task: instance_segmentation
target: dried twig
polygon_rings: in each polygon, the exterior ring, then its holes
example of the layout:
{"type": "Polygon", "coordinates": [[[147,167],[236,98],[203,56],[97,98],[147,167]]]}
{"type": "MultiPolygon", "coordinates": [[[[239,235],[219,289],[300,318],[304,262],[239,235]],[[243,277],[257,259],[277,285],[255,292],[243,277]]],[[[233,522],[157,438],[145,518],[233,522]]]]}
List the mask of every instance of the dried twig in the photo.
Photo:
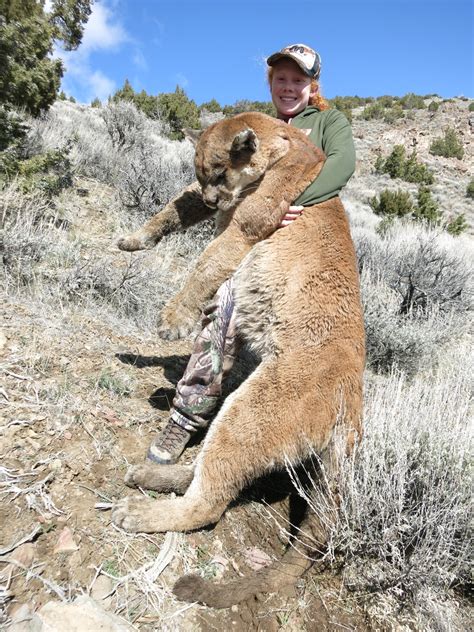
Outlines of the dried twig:
{"type": "Polygon", "coordinates": [[[7,369],[3,368],[2,370],[7,374],[15,378],[20,380],[31,381],[32,379],[31,377],[27,376],[20,375],[13,372],[7,369]]]}
{"type": "Polygon", "coordinates": [[[43,528],[38,524],[33,530],[33,531],[16,542],[0,550],[0,557],[12,551],[22,544],[33,540],[38,533],[43,528]]]}
{"type": "MultiPolygon", "coordinates": [[[[0,563],[4,563],[11,564],[27,572],[27,574],[39,580],[48,588],[52,591],[64,602],[68,601],[67,600],[64,592],[58,585],[51,581],[43,578],[40,573],[36,573],[31,569],[22,564],[16,560],[12,558],[5,558],[0,560],[0,563]]],[[[38,566],[45,566],[42,564],[38,566]]]]}
{"type": "MultiPolygon", "coordinates": [[[[103,499],[108,503],[112,505],[113,504],[113,500],[104,494],[87,486],[87,485],[80,483],[76,483],[75,482],[76,486],[83,488],[92,493],[103,499]]],[[[96,503],[99,504],[106,504],[104,503],[96,503]]]]}

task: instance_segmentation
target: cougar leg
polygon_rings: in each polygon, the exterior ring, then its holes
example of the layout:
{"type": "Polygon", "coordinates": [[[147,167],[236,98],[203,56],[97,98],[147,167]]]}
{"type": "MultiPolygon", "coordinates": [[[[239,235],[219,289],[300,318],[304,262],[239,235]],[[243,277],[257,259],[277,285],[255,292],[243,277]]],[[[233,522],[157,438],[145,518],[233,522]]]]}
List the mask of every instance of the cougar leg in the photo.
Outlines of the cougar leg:
{"type": "Polygon", "coordinates": [[[125,476],[125,483],[130,487],[141,487],[145,489],[153,490],[166,493],[173,492],[180,494],[184,494],[191,482],[194,475],[194,465],[161,465],[149,463],[134,465],[129,468],[125,476]]]}
{"type": "Polygon", "coordinates": [[[281,559],[276,561],[266,568],[255,573],[223,584],[217,584],[194,574],[186,575],[180,578],[173,588],[174,595],[182,601],[197,602],[213,608],[226,608],[246,600],[260,592],[277,592],[286,587],[294,585],[314,563],[322,558],[326,550],[329,536],[336,520],[339,500],[334,491],[334,484],[337,471],[338,455],[335,454],[333,440],[324,451],[317,466],[306,472],[310,477],[310,481],[304,481],[308,487],[309,505],[307,505],[306,514],[301,523],[296,529],[296,535],[281,559]]]}
{"type": "Polygon", "coordinates": [[[307,456],[311,448],[319,453],[327,446],[340,408],[341,381],[329,371],[321,354],[316,370],[311,361],[312,356],[303,354],[300,349],[298,354],[288,354],[284,359],[274,358],[263,362],[256,370],[226,401],[208,433],[201,453],[198,458],[195,475],[183,498],[151,501],[145,498],[125,498],[113,508],[112,518],[116,524],[128,530],[154,532],[192,530],[217,521],[231,500],[235,499],[242,488],[257,477],[288,462],[297,463],[307,456]]]}

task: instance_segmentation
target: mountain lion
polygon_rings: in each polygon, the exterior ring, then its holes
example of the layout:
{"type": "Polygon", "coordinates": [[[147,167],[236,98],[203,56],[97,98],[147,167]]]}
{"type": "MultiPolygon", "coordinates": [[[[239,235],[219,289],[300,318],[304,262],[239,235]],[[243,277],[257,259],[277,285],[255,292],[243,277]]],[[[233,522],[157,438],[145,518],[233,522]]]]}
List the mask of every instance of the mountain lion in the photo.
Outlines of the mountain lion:
{"type": "MultiPolygon", "coordinates": [[[[290,203],[316,178],[324,163],[324,155],[297,129],[260,113],[246,113],[214,123],[198,140],[195,159],[196,174],[202,190],[194,183],[147,223],[140,231],[118,242],[123,251],[153,247],[164,235],[216,214],[216,236],[203,253],[181,291],[162,310],[159,335],[172,340],[191,332],[207,299],[211,298],[221,283],[233,274],[238,332],[262,357],[258,367],[225,402],[211,425],[196,463],[191,466],[146,464],[130,467],[125,480],[128,485],[185,495],[175,498],[126,497],[113,506],[112,519],[119,527],[136,532],[188,531],[218,521],[227,507],[247,484],[270,471],[303,462],[314,452],[321,456],[327,481],[334,482],[336,462],[334,444],[336,421],[345,431],[346,449],[350,450],[356,436],[361,436],[362,380],[365,354],[363,325],[355,254],[344,209],[338,197],[305,209],[300,217],[283,230],[276,230],[290,203]]],[[[245,578],[224,586],[216,586],[194,576],[181,578],[174,588],[178,597],[224,608],[259,591],[272,590],[299,577],[312,563],[304,554],[308,546],[324,546],[331,510],[323,520],[313,512],[308,512],[297,543],[287,551],[282,562],[257,573],[254,579],[245,578]]]]}

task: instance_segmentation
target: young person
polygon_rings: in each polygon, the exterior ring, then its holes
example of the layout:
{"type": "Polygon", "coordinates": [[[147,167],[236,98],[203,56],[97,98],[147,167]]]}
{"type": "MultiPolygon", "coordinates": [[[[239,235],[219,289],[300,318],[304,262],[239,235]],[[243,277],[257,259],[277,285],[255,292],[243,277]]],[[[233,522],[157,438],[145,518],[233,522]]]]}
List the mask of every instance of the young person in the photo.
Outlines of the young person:
{"type": "MultiPolygon", "coordinates": [[[[303,44],[289,45],[267,58],[268,78],[272,100],[277,112],[278,118],[304,131],[316,146],[324,151],[326,158],[325,164],[317,178],[295,201],[281,222],[281,228],[296,220],[305,207],[312,206],[336,196],[352,175],[355,168],[355,154],[351,128],[345,116],[335,109],[331,109],[321,95],[318,84],[321,67],[320,55],[311,48],[303,44]]],[[[168,464],[176,462],[194,433],[198,430],[207,426],[221,394],[222,381],[232,366],[238,347],[238,337],[235,324],[235,314],[231,278],[220,287],[212,303],[204,309],[201,332],[196,339],[192,354],[183,377],[178,384],[168,423],[153,441],[148,451],[147,458],[158,463],[168,464]]]]}

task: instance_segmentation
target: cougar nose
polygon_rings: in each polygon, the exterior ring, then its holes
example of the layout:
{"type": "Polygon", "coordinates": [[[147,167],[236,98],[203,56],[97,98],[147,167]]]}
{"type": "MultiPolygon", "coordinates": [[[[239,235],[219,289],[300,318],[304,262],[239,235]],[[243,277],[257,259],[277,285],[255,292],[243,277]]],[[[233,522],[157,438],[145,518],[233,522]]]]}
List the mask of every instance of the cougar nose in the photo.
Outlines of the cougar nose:
{"type": "Polygon", "coordinates": [[[214,191],[204,191],[203,196],[203,200],[206,205],[213,209],[217,208],[217,203],[218,197],[216,192],[214,191]]]}

